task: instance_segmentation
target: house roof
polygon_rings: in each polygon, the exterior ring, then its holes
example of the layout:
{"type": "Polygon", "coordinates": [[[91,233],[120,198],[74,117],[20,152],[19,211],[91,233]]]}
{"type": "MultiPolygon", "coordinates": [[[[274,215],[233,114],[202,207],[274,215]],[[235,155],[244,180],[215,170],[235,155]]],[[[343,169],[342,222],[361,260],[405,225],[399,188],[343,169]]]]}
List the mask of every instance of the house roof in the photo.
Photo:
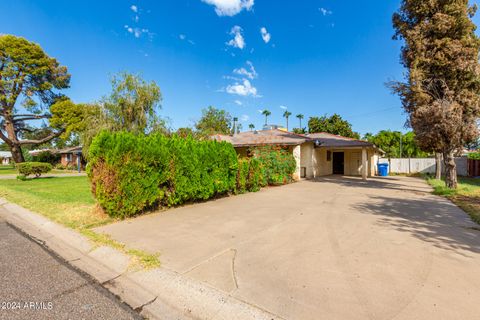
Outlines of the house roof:
{"type": "Polygon", "coordinates": [[[58,153],[62,154],[75,153],[82,152],[82,146],[78,146],[74,147],[71,147],[60,150],[58,153]]]}
{"type": "Polygon", "coordinates": [[[0,158],[11,158],[12,156],[11,152],[7,151],[0,151],[0,158]]]}
{"type": "Polygon", "coordinates": [[[374,144],[366,141],[350,138],[323,132],[320,133],[308,134],[307,137],[313,140],[318,141],[317,146],[322,147],[344,148],[347,147],[375,147],[374,144]]]}
{"type": "Polygon", "coordinates": [[[239,133],[232,136],[226,135],[215,135],[211,138],[218,141],[224,141],[232,143],[236,147],[260,146],[265,145],[298,145],[311,140],[306,136],[284,131],[277,129],[272,130],[252,131],[239,133]]]}
{"type": "Polygon", "coordinates": [[[234,147],[243,147],[267,145],[299,145],[308,142],[313,142],[318,147],[341,148],[367,147],[376,148],[374,144],[366,141],[344,137],[323,132],[319,133],[302,135],[276,129],[271,130],[255,131],[243,132],[232,136],[228,135],[215,135],[211,138],[218,141],[224,141],[232,143],[234,147]]]}

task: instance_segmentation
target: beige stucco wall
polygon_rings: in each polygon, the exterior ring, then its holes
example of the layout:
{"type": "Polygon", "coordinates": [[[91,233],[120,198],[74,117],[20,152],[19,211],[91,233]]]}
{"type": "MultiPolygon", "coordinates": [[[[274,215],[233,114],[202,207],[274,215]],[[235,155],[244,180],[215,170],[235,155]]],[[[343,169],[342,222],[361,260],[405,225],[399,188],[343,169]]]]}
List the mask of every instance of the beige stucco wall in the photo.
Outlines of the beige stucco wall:
{"type": "MultiPolygon", "coordinates": [[[[348,176],[362,176],[362,149],[340,149],[314,148],[314,144],[311,142],[307,142],[297,146],[290,146],[288,149],[293,155],[296,161],[296,170],[294,176],[295,179],[300,179],[302,167],[306,167],[306,178],[309,179],[333,174],[333,152],[344,152],[345,157],[344,159],[345,163],[344,174],[348,176]],[[332,154],[331,155],[330,161],[327,161],[327,153],[329,150],[332,154]]],[[[368,163],[367,174],[370,177],[375,176],[376,172],[376,165],[378,158],[378,154],[372,149],[367,149],[367,165],[368,163]]],[[[246,157],[247,155],[248,148],[235,148],[239,156],[246,157]]]]}

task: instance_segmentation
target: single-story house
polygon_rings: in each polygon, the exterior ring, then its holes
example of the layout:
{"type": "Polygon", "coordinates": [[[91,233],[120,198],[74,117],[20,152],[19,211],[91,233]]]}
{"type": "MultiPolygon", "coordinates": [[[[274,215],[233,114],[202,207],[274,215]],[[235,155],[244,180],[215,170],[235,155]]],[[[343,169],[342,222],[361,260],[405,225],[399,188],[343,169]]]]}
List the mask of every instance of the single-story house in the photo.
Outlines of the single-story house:
{"type": "Polygon", "coordinates": [[[76,147],[72,147],[60,150],[58,153],[61,155],[60,164],[66,167],[68,166],[72,166],[77,167],[80,160],[80,163],[82,167],[84,166],[84,162],[82,156],[82,146],[78,146],[76,147]]]}
{"type": "Polygon", "coordinates": [[[2,165],[8,165],[12,163],[12,156],[11,152],[7,151],[0,151],[0,160],[2,165]]]}
{"type": "Polygon", "coordinates": [[[327,133],[318,133],[305,135],[288,132],[281,130],[275,129],[270,130],[243,132],[232,136],[226,135],[215,135],[211,137],[218,141],[226,141],[232,143],[237,152],[241,156],[249,156],[249,150],[253,147],[257,147],[270,145],[282,147],[292,153],[296,161],[297,166],[295,174],[295,179],[312,178],[335,174],[350,176],[360,176],[364,179],[375,175],[376,171],[376,164],[383,151],[371,143],[364,141],[340,136],[327,133]]]}

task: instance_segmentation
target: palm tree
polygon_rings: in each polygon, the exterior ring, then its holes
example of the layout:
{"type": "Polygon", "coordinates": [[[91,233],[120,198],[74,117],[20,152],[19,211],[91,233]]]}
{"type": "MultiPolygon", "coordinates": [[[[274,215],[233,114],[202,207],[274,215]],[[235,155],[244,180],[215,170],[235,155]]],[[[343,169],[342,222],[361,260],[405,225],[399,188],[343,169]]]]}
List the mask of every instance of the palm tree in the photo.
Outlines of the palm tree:
{"type": "Polygon", "coordinates": [[[243,127],[241,123],[240,122],[237,126],[237,134],[240,133],[243,127]]]}
{"type": "Polygon", "coordinates": [[[286,126],[288,132],[289,127],[288,120],[290,115],[291,117],[292,113],[287,110],[286,110],[283,115],[284,118],[285,116],[286,120],[286,126]]]}
{"type": "Polygon", "coordinates": [[[249,127],[250,131],[254,131],[252,130],[256,127],[255,126],[254,124],[249,124],[249,127]]]}
{"type": "Polygon", "coordinates": [[[268,124],[267,119],[268,121],[268,116],[272,115],[271,114],[271,112],[269,110],[265,109],[264,111],[263,109],[262,115],[265,115],[265,125],[267,125],[268,124]]]}
{"type": "Polygon", "coordinates": [[[299,114],[295,116],[299,119],[300,125],[299,129],[302,130],[302,119],[304,119],[304,115],[303,114],[299,114]]]}

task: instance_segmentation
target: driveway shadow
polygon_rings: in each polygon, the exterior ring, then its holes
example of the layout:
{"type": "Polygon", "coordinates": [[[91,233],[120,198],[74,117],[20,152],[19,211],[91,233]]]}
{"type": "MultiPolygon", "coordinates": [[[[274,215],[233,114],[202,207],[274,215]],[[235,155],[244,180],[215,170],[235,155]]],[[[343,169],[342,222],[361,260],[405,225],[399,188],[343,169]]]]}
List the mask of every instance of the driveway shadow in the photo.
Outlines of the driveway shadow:
{"type": "Polygon", "coordinates": [[[421,178],[373,178],[366,181],[356,178],[331,176],[320,178],[314,181],[331,183],[352,188],[361,188],[378,189],[375,194],[366,194],[364,202],[352,204],[352,208],[361,213],[379,216],[378,225],[392,227],[401,232],[406,232],[423,241],[428,242],[439,248],[467,256],[459,250],[463,250],[475,253],[480,253],[480,231],[470,219],[468,215],[448,200],[431,196],[432,189],[421,178]],[[406,191],[403,196],[397,193],[393,195],[389,190],[400,191],[406,191]],[[386,195],[381,195],[383,190],[386,195]],[[416,194],[411,196],[410,192],[416,194]]]}
{"type": "Polygon", "coordinates": [[[376,215],[380,216],[379,224],[394,227],[397,231],[407,232],[419,239],[431,243],[436,247],[443,249],[455,251],[457,254],[459,249],[469,251],[476,253],[480,253],[480,232],[472,226],[474,226],[467,214],[462,211],[454,205],[446,201],[435,201],[434,198],[414,199],[377,196],[371,196],[368,202],[360,203],[354,207],[363,213],[376,215]]]}
{"type": "Polygon", "coordinates": [[[357,177],[334,175],[308,180],[312,182],[327,182],[346,187],[378,189],[385,189],[407,191],[425,194],[430,194],[433,189],[420,178],[408,177],[387,177],[383,178],[379,177],[372,177],[365,181],[357,177]],[[409,183],[405,183],[406,179],[408,179],[409,183]]]}

